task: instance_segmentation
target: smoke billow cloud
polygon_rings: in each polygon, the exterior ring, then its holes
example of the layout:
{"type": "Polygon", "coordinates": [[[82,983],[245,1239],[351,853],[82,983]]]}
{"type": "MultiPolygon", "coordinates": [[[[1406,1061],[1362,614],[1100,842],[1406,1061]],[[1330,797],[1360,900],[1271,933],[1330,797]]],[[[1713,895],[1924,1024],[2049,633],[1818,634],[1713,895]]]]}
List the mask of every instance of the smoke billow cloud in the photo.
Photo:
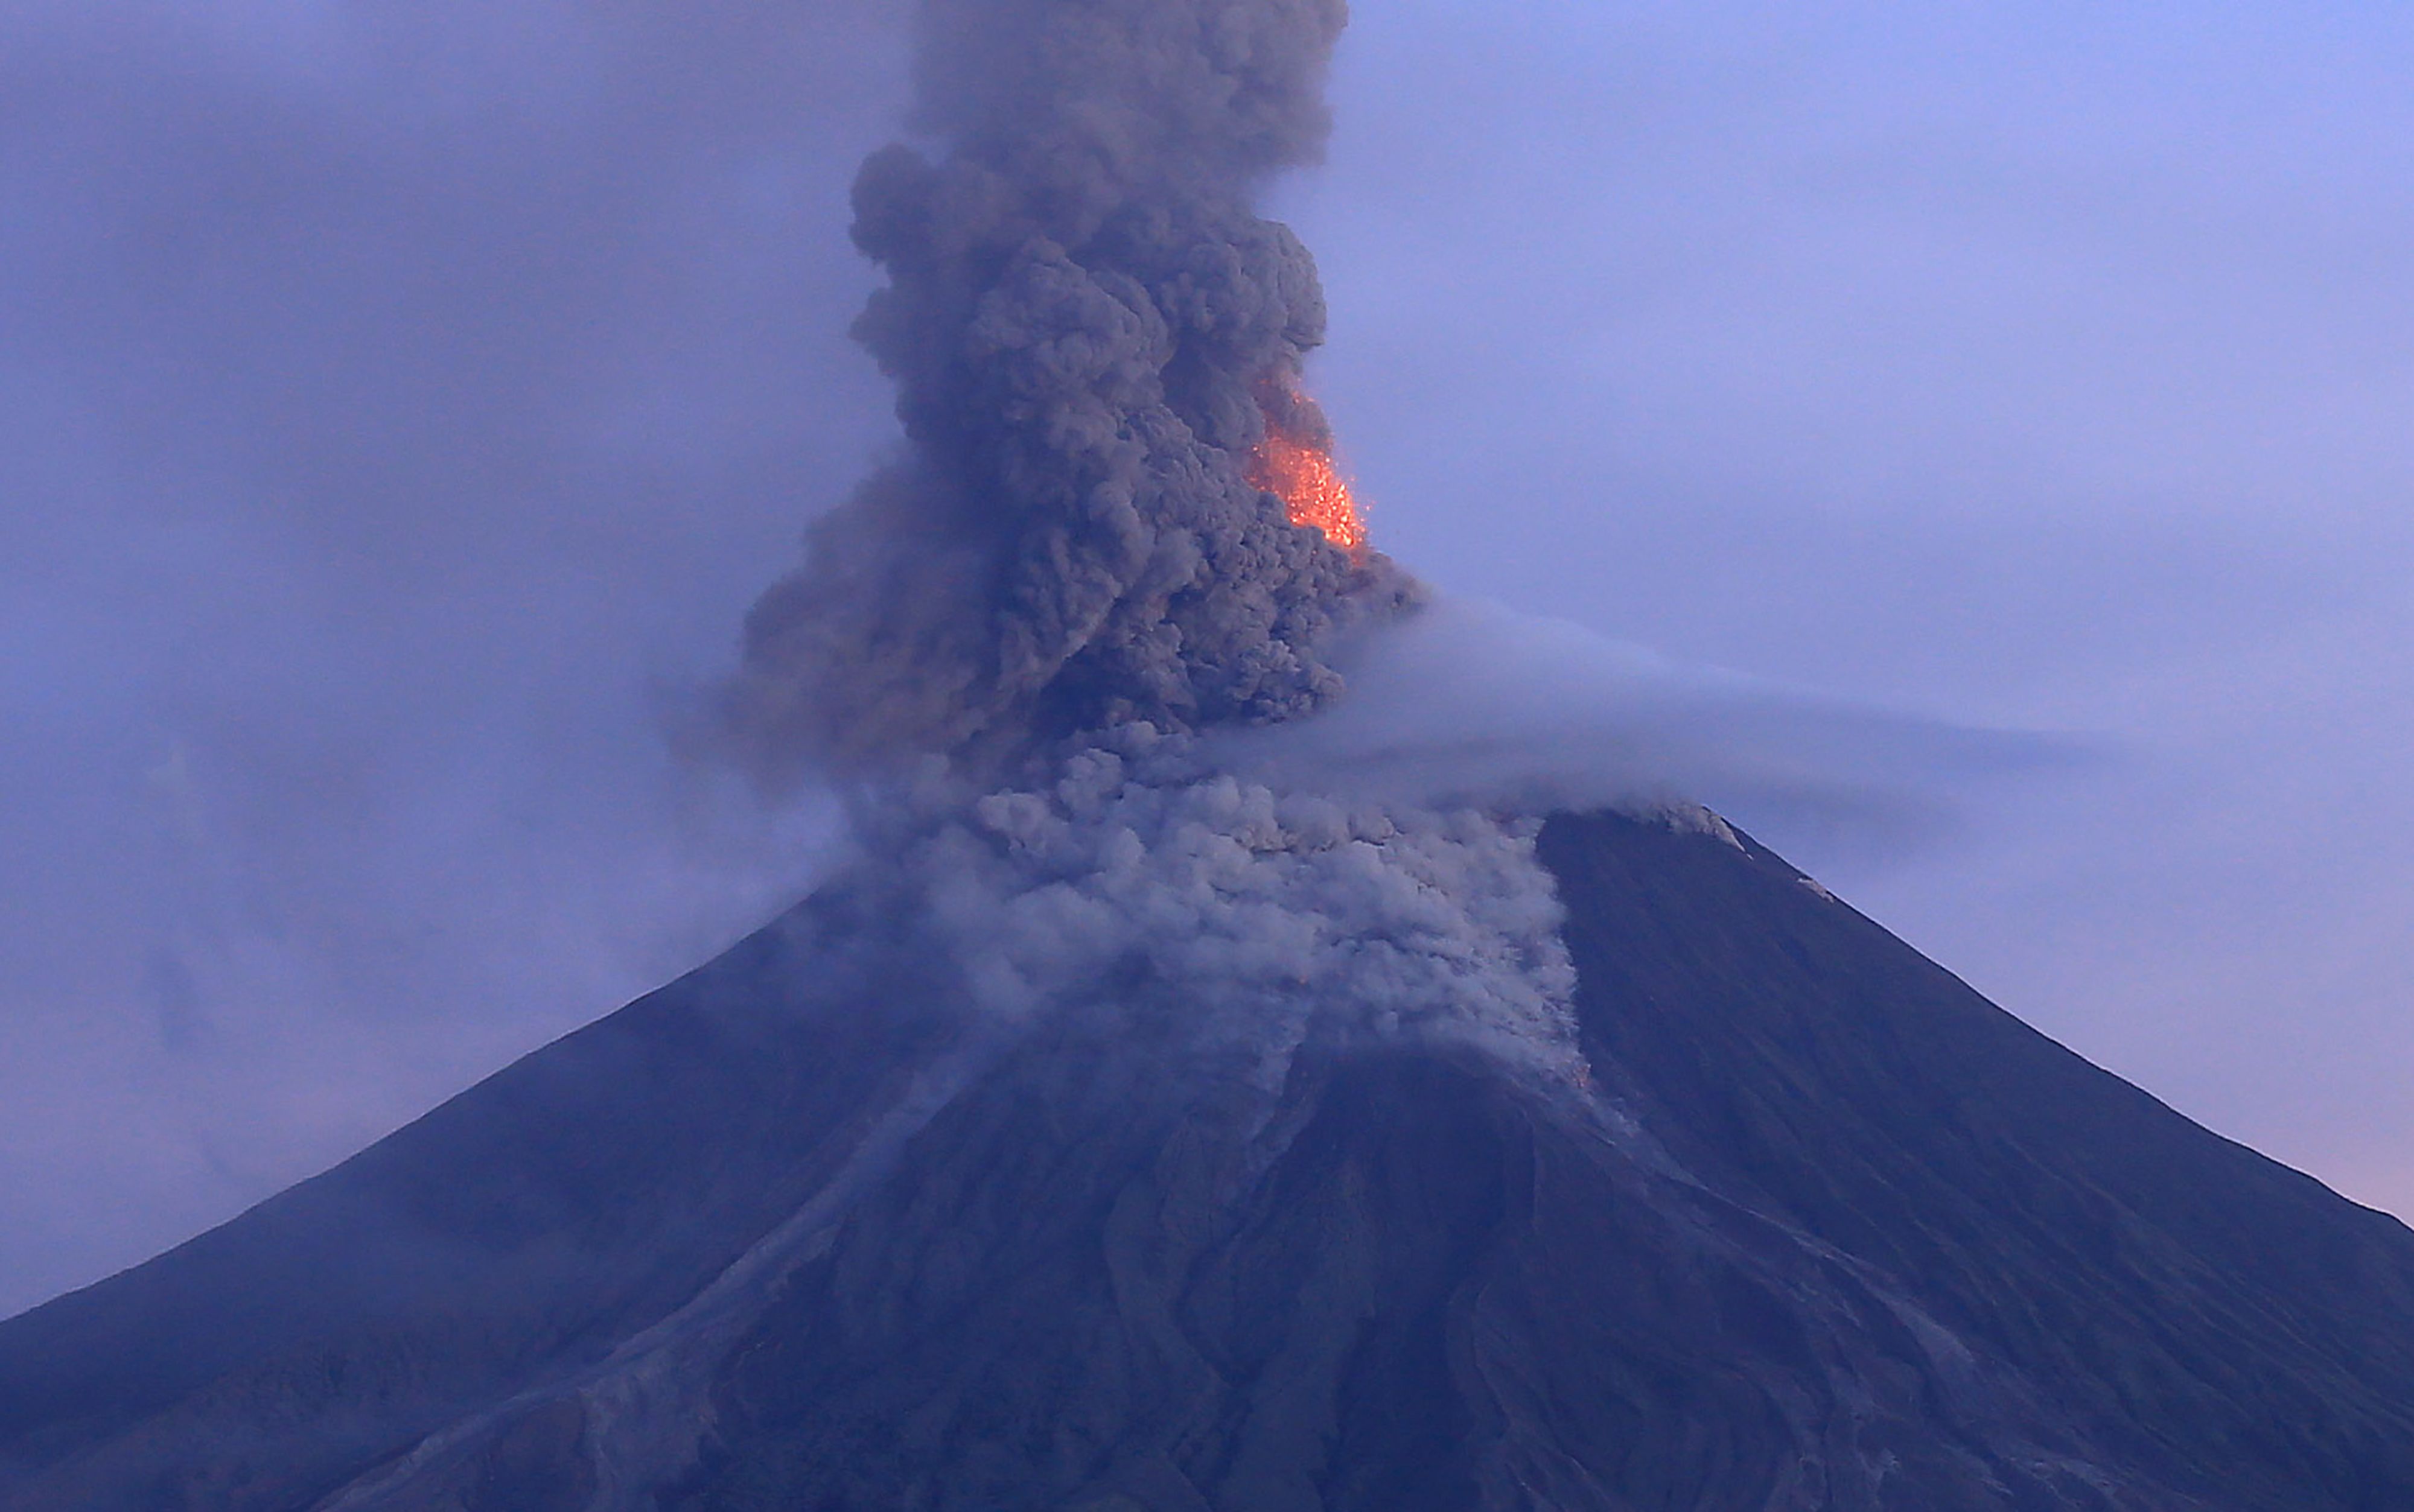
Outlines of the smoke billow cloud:
{"type": "Polygon", "coordinates": [[[1009,1019],[1086,1008],[1113,983],[1125,1029],[1137,1014],[1171,1021],[1172,1041],[1226,1057],[1244,1078],[1273,1087],[1304,1042],[1344,1045],[1405,1036],[1467,1045],[1559,1082],[1583,1080],[1569,1001],[1574,971],[1557,931],[1562,916],[1548,876],[1532,855],[1538,823],[1475,808],[1352,803],[1242,779],[1200,762],[1194,743],[1135,724],[1065,763],[1050,782],[929,806],[885,851],[900,856],[922,903],[931,945],[957,966],[976,1004],[1009,1019]]]}
{"type": "Polygon", "coordinates": [[[1407,1035],[1470,1044],[1558,1082],[1581,1081],[1557,902],[1533,852],[1534,823],[1471,806],[1351,805],[1231,777],[1205,759],[1202,733],[1283,724],[1333,704],[1345,691],[1331,655],[1349,631],[1413,612],[1419,589],[1383,556],[1296,520],[1287,500],[1256,485],[1251,460],[1274,437],[1329,450],[1326,423],[1301,389],[1301,364],[1324,337],[1324,304],[1310,254],[1251,202],[1274,172],[1316,159],[1328,129],[1321,82],[1345,13],[1338,0],[928,0],[919,16],[917,124],[936,140],[935,158],[895,145],[872,155],[857,178],[855,240],[888,274],[855,330],[897,385],[906,449],[811,531],[805,563],[755,605],[728,712],[747,759],[764,778],[822,775],[852,785],[868,866],[898,869],[932,957],[951,962],[968,999],[1007,1022],[1112,1005],[1120,1030],[1170,1021],[1176,1041],[1274,1085],[1303,1043],[1407,1035]]]}
{"type": "Polygon", "coordinates": [[[1272,437],[1330,447],[1324,421],[1301,393],[1301,364],[1324,337],[1324,304],[1307,250],[1252,204],[1277,170],[1314,160],[1328,130],[1320,83],[1344,14],[1334,0],[929,0],[920,12],[917,118],[937,156],[893,145],[872,156],[855,184],[855,241],[888,275],[855,329],[898,388],[905,451],[812,529],[804,565],[757,602],[726,711],[747,762],[773,782],[816,774],[855,790],[857,835],[972,1001],[1012,1023],[1112,1004],[1125,1031],[1166,1007],[1192,1044],[1240,1055],[1244,1077],[1265,1083],[1304,1043],[1408,1036],[1475,1045],[1559,1085],[1584,1085],[1552,882],[1532,851],[1542,813],[1617,805],[1716,824],[1692,804],[1710,793],[1898,821],[1915,810],[1920,776],[2020,758],[2015,743],[1690,671],[1464,603],[1436,604],[1387,559],[1303,524],[1250,464],[1272,437]]]}
{"type": "Polygon", "coordinates": [[[1328,130],[1320,84],[1344,13],[1333,0],[929,0],[919,15],[918,113],[937,156],[893,145],[872,156],[857,178],[855,241],[888,275],[855,328],[897,387],[906,449],[812,531],[804,565],[755,605],[728,712],[748,763],[773,781],[814,774],[850,785],[869,866],[897,868],[931,958],[950,962],[968,999],[1010,1022],[1113,1002],[1130,1030],[1157,1004],[1263,1083],[1305,1042],[1407,1035],[1472,1045],[1561,1085],[1585,1083],[1552,885],[1531,848],[1541,813],[1614,805],[1686,814],[1706,791],[1900,820],[1922,772],[2005,758],[2007,743],[1687,671],[1461,603],[1435,605],[1388,560],[1300,523],[1250,466],[1270,435],[1331,442],[1299,380],[1324,331],[1324,304],[1308,251],[1252,204],[1277,170],[1314,160],[1328,130]]]}
{"type": "Polygon", "coordinates": [[[1290,718],[1330,702],[1341,686],[1325,652],[1337,629],[1409,596],[1409,585],[1383,557],[1337,546],[1246,479],[1246,460],[1274,422],[1288,435],[1324,436],[1323,419],[1298,388],[1301,363],[1324,338],[1325,308],[1312,259],[1289,230],[1253,213],[1251,198],[1276,170],[1316,159],[1328,129],[1321,81],[1345,13],[1339,0],[931,0],[919,16],[916,122],[939,143],[935,158],[895,145],[872,156],[855,184],[855,240],[888,274],[855,331],[898,386],[905,452],[813,527],[803,567],[763,597],[747,621],[744,669],[729,701],[732,728],[765,776],[860,771],[907,752],[940,752],[994,766],[1048,741],[1140,720],[1168,731],[1290,718]]]}

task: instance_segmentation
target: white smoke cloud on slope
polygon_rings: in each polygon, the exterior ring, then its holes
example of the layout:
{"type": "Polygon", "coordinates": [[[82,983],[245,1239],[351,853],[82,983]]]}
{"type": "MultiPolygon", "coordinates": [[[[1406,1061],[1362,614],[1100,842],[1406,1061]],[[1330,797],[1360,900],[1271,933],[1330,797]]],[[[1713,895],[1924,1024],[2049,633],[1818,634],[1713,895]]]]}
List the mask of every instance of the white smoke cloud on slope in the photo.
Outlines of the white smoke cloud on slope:
{"type": "Polygon", "coordinates": [[[1562,1086],[1586,1080],[1571,1004],[1574,972],[1557,931],[1562,916],[1551,879],[1533,855],[1537,821],[1476,809],[1333,799],[1239,779],[1200,763],[1195,740],[1140,725],[1123,726],[1064,762],[1050,780],[978,796],[876,809],[869,852],[901,859],[935,950],[954,963],[974,1003],[1010,1019],[1104,1013],[1110,1030],[1227,1061],[1248,1081],[1275,1086],[1301,1045],[1410,1041],[1464,1045],[1562,1086]]]}

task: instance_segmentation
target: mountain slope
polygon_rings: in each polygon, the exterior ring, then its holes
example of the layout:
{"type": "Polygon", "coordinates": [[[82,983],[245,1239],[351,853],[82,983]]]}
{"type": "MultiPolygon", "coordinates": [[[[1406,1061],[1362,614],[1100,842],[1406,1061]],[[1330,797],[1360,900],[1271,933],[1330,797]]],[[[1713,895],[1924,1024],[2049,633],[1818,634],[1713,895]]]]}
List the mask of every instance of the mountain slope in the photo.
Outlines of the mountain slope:
{"type": "Polygon", "coordinates": [[[2414,1232],[2207,1132],[2040,1037],[1734,832],[1599,816],[1553,820],[1540,843],[1565,901],[1593,1095],[1539,1089],[1468,1051],[1355,1048],[1304,1052],[1278,1088],[1185,1061],[1172,1030],[1114,1012],[1012,1035],[960,1018],[876,949],[885,901],[835,891],[695,974],[515,1066],[355,1160],[156,1262],[0,1326],[0,1507],[1131,1508],[2129,1508],[2379,1512],[2414,1505],[2414,1232]]]}
{"type": "Polygon", "coordinates": [[[2070,1416],[2129,1462],[2158,1465],[2217,1505],[2384,1507],[2414,1501],[2414,1235],[2396,1220],[2345,1201],[2312,1179],[2211,1134],[2031,1030],[1739,835],[1735,849],[1613,820],[1575,820],[1545,831],[1542,855],[1574,900],[1567,934],[1580,971],[1586,1027],[1602,1059],[1632,1076],[1646,1120],[1706,1182],[1894,1278],[1945,1327],[2030,1372],[2070,1416]]]}

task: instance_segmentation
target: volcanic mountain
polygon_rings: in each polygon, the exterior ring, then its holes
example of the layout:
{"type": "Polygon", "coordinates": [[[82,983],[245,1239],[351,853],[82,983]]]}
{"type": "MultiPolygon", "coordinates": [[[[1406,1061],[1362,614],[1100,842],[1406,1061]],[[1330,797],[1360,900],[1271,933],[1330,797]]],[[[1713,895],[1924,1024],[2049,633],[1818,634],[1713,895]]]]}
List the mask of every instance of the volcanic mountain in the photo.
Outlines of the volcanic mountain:
{"type": "MultiPolygon", "coordinates": [[[[1325,759],[1245,774],[1234,740],[1312,753],[1349,705],[1357,648],[1434,616],[1428,593],[1374,546],[1304,374],[1326,320],[1314,259],[1257,204],[1274,174],[1317,160],[1342,0],[920,0],[912,145],[872,153],[856,183],[854,239],[885,275],[855,332],[897,386],[901,444],[813,523],[803,559],[762,594],[698,743],[770,791],[810,782],[847,803],[854,857],[802,903],[702,970],[514,1065],[344,1164],[151,1263],[0,1326],[0,1508],[9,1512],[1880,1512],[2092,1508],[2141,1512],[2404,1512],[2414,1505],[2414,1233],[2203,1130],[2021,1027],[1706,809],[1660,800],[1692,785],[1613,738],[1591,755],[1631,808],[1576,814],[1500,776],[1369,796],[1363,770],[1325,759]]],[[[1425,689],[1419,708],[1479,727],[1458,756],[1493,760],[1502,734],[1425,689]]]]}
{"type": "Polygon", "coordinates": [[[1734,828],[1706,816],[1555,816],[1536,843],[1563,901],[1586,1082],[1554,1086],[1478,1047],[1444,1040],[1304,1044],[1272,1081],[1121,1008],[1013,1026],[833,945],[894,929],[891,900],[842,880],[701,970],[509,1068],[346,1164],[144,1266],[0,1325],[0,1508],[97,1509],[1085,1509],[1089,1512],[2118,1508],[2127,1512],[2384,1512],[2414,1505],[2414,1231],[2211,1133],[2025,1028],[1734,828]]]}

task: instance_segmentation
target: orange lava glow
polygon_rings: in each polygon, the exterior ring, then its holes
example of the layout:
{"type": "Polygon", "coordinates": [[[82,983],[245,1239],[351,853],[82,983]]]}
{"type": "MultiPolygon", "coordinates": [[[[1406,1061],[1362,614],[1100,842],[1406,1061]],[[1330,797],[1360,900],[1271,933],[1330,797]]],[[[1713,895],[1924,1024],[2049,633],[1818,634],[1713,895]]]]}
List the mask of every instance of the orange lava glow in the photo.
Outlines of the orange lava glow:
{"type": "Polygon", "coordinates": [[[1253,452],[1247,471],[1248,482],[1283,499],[1292,525],[1316,527],[1334,544],[1354,554],[1363,550],[1367,532],[1352,495],[1329,452],[1308,444],[1276,427],[1270,420],[1264,442],[1253,452]]]}

